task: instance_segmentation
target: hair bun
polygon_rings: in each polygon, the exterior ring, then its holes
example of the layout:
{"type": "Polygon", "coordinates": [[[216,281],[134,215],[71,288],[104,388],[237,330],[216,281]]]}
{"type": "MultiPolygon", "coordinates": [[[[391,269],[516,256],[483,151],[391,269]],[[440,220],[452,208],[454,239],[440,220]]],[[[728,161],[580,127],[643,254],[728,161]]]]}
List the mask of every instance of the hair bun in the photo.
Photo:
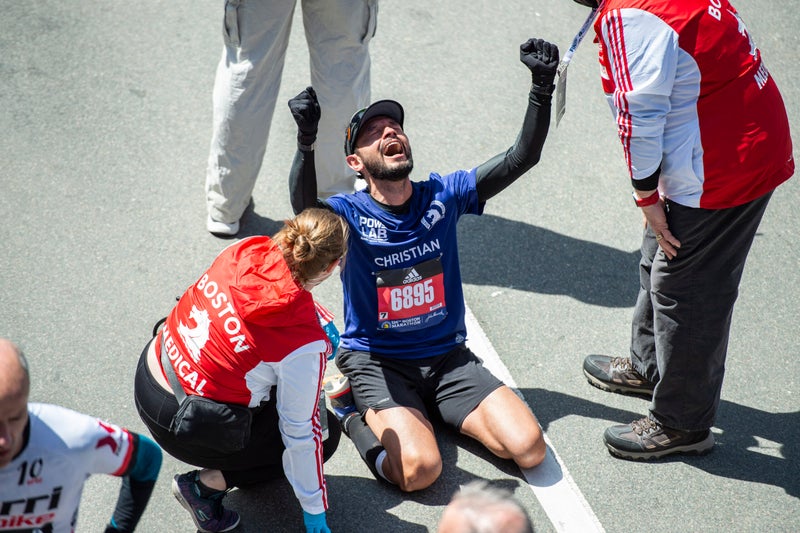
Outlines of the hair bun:
{"type": "Polygon", "coordinates": [[[308,237],[303,234],[297,234],[292,248],[294,258],[299,262],[305,262],[313,259],[314,255],[314,251],[313,246],[308,237]]]}
{"type": "Polygon", "coordinates": [[[338,215],[326,209],[316,208],[308,208],[291,220],[286,220],[284,226],[274,237],[282,248],[284,257],[295,278],[302,282],[317,277],[322,273],[337,259],[342,257],[346,251],[346,245],[348,234],[346,223],[338,215]]]}

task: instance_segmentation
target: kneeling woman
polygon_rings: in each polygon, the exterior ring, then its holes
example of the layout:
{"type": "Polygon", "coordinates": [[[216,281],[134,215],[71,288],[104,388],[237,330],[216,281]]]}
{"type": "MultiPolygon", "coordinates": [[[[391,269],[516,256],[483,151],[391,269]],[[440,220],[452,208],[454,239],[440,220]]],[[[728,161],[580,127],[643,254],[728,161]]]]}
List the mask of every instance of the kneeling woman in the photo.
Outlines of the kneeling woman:
{"type": "Polygon", "coordinates": [[[331,211],[311,208],[288,221],[273,238],[257,236],[244,239],[224,249],[205,273],[185,292],[166,319],[163,329],[146,346],[136,371],[135,400],[139,414],[160,446],[174,458],[203,468],[175,476],[172,488],[174,496],[191,514],[198,529],[205,532],[229,531],[239,523],[238,512],[222,508],[222,499],[229,489],[286,475],[301,505],[305,524],[309,531],[328,531],[325,519],[327,499],[322,463],[334,452],[340,436],[338,424],[330,424],[330,434],[324,442],[319,409],[320,390],[327,360],[334,348],[322,325],[330,321],[308,292],[331,275],[346,251],[347,226],[331,211]],[[208,413],[202,405],[194,421],[175,416],[188,399],[199,400],[198,396],[215,401],[208,413]],[[216,429],[201,426],[211,418],[219,418],[216,429]]]}

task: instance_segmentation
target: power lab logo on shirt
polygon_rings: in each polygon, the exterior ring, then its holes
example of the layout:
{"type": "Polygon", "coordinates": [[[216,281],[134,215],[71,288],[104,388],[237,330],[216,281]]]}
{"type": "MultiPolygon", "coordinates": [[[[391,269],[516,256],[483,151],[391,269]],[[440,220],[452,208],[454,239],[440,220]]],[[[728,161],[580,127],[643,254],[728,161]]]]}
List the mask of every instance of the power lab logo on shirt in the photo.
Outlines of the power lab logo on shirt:
{"type": "Polygon", "coordinates": [[[364,216],[358,216],[359,230],[362,240],[369,242],[386,242],[388,238],[387,228],[383,223],[376,219],[364,216]]]}
{"type": "Polygon", "coordinates": [[[421,220],[421,223],[429,230],[431,230],[433,226],[444,218],[446,211],[445,205],[441,202],[437,200],[433,200],[430,205],[429,209],[421,220]]]}
{"type": "Polygon", "coordinates": [[[199,310],[194,304],[190,313],[190,317],[194,320],[196,326],[192,328],[186,325],[181,321],[178,326],[178,332],[181,336],[186,347],[189,351],[192,358],[195,362],[199,362],[201,351],[205,345],[209,338],[209,328],[211,322],[207,310],[199,310]]]}

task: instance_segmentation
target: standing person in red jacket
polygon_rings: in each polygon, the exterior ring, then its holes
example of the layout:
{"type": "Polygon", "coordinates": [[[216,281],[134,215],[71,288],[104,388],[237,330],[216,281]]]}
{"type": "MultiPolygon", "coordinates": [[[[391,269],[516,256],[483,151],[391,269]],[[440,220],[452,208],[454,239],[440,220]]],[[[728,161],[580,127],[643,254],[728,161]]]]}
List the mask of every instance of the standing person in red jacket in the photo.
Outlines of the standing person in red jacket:
{"type": "Polygon", "coordinates": [[[263,236],[249,237],[226,248],[182,297],[167,317],[163,328],[144,349],[136,372],[135,397],[138,413],[164,451],[178,459],[204,468],[175,476],[172,489],[176,498],[190,513],[199,530],[206,532],[229,531],[239,523],[239,513],[222,508],[222,499],[230,489],[280,477],[285,475],[301,505],[305,524],[308,532],[328,532],[325,515],[328,504],[322,463],[335,451],[340,436],[337,424],[331,424],[327,440],[320,421],[319,398],[328,356],[332,356],[337,335],[328,336],[323,328],[331,318],[313,299],[310,291],[334,272],[346,250],[348,231],[341,218],[329,211],[315,208],[303,211],[271,238],[263,236]],[[193,438],[174,433],[179,407],[194,395],[242,410],[251,409],[252,419],[250,429],[234,436],[243,445],[230,449],[232,439],[218,437],[234,423],[230,419],[220,420],[216,427],[193,438]],[[171,379],[179,387],[178,396],[190,395],[178,402],[171,379]]]}
{"type": "Polygon", "coordinates": [[[645,224],[639,273],[640,288],[634,312],[630,357],[587,356],[583,369],[591,384],[607,391],[651,395],[649,415],[630,424],[609,427],[603,435],[611,454],[628,459],[649,459],[675,453],[706,453],[715,445],[711,429],[719,404],[732,314],[745,262],[756,231],[774,189],[795,172],[787,114],[778,89],[742,19],[727,0],[604,0],[575,0],[597,10],[594,27],[600,47],[603,88],[613,109],[632,184],[635,204],[642,210],[645,224]]]}

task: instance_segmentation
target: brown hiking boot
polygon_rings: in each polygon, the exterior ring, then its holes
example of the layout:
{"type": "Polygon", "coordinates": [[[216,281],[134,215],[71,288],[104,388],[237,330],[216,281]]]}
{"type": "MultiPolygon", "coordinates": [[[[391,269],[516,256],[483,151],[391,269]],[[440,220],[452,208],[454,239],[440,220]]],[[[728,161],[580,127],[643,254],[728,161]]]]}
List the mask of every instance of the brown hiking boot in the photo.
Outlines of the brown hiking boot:
{"type": "Polygon", "coordinates": [[[602,355],[588,355],[585,359],[583,365],[584,373],[590,384],[609,392],[614,392],[643,395],[652,398],[653,391],[655,385],[645,378],[634,369],[629,358],[613,357],[602,355]]]}
{"type": "Polygon", "coordinates": [[[702,455],[711,451],[715,443],[714,437],[710,430],[694,431],[684,431],[665,427],[648,416],[629,424],[609,427],[604,434],[604,441],[609,451],[614,455],[625,459],[642,460],[656,459],[667,455],[679,453],[702,455]]]}

